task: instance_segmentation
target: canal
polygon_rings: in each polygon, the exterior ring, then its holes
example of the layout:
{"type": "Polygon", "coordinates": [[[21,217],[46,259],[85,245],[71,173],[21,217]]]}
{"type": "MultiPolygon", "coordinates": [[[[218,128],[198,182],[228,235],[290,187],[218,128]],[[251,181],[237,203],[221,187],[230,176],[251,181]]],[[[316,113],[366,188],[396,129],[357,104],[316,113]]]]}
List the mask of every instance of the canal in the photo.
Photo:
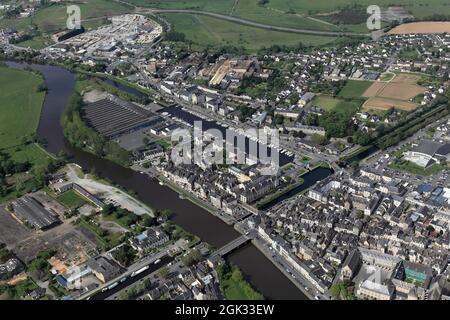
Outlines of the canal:
{"type": "MultiPolygon", "coordinates": [[[[239,236],[235,230],[203,209],[186,200],[180,199],[178,194],[169,188],[158,184],[157,180],[129,169],[125,168],[86,152],[72,147],[65,141],[60,121],[61,116],[69,98],[73,94],[75,85],[75,76],[64,68],[53,66],[7,62],[8,66],[22,69],[29,67],[42,73],[45,79],[48,89],[44,104],[38,129],[38,133],[45,142],[45,147],[49,152],[56,153],[63,151],[68,155],[70,161],[77,163],[87,172],[94,171],[98,175],[107,179],[127,190],[134,191],[140,200],[149,206],[156,209],[170,209],[173,213],[172,221],[199,237],[204,241],[218,248],[239,236]]],[[[252,285],[266,297],[270,299],[306,299],[305,295],[268,260],[260,251],[251,244],[233,253],[228,257],[229,261],[238,265],[249,279],[252,285]]]]}

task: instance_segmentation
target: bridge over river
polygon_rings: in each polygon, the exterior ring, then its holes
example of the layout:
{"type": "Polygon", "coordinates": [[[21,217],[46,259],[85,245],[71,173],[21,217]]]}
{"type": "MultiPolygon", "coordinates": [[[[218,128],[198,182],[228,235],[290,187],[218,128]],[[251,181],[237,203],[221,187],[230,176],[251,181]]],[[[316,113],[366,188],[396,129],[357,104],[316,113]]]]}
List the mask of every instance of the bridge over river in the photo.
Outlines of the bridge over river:
{"type": "Polygon", "coordinates": [[[223,246],[219,249],[214,252],[211,256],[220,256],[222,257],[239,248],[243,246],[252,240],[255,237],[251,234],[246,234],[238,237],[223,246]]]}

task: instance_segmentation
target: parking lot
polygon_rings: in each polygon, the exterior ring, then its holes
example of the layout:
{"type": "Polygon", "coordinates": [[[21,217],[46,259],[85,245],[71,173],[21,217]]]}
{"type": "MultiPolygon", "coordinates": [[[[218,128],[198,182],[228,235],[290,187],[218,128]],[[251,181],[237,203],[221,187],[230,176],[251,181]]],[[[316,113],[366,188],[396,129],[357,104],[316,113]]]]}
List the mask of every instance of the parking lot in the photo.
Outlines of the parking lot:
{"type": "Polygon", "coordinates": [[[20,223],[14,219],[10,213],[6,211],[3,207],[0,207],[0,243],[5,243],[9,247],[14,247],[16,244],[25,239],[33,232],[28,229],[20,223]]]}

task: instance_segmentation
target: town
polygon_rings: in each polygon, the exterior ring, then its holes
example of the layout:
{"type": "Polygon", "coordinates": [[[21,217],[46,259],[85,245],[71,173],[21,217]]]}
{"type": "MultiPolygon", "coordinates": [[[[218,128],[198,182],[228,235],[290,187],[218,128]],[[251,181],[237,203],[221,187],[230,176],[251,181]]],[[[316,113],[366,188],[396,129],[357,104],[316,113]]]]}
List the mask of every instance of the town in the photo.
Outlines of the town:
{"type": "MultiPolygon", "coordinates": [[[[226,259],[229,254],[251,243],[310,300],[450,300],[449,240],[450,206],[450,33],[400,33],[394,28],[376,39],[348,39],[333,47],[268,47],[255,54],[192,51],[175,41],[164,41],[164,36],[177,37],[163,19],[136,13],[108,17],[108,24],[88,30],[82,28],[53,34],[53,43],[39,50],[19,46],[25,35],[12,28],[0,29],[0,57],[10,69],[20,60],[66,69],[74,74],[74,92],[61,116],[65,141],[89,154],[129,169],[136,175],[153,182],[149,190],[168,187],[182,200],[194,203],[238,234],[215,247],[172,219],[178,213],[145,203],[143,196],[93,171],[88,172],[69,157],[57,154],[40,187],[8,196],[0,208],[0,293],[11,298],[48,299],[194,300],[260,299],[264,296],[248,283],[242,271],[226,259]],[[176,164],[172,156],[181,143],[201,149],[201,154],[189,154],[190,164],[176,164]],[[203,139],[174,140],[178,132],[194,132],[195,123],[203,123],[203,139]],[[278,159],[275,173],[267,174],[267,168],[274,165],[259,158],[263,149],[278,159]],[[233,133],[235,139],[214,144],[218,137],[207,132],[233,133]],[[255,132],[276,133],[279,141],[267,141],[251,133],[255,132]],[[228,159],[212,165],[203,159],[206,153],[228,159]],[[233,285],[247,295],[234,295],[233,285]]],[[[30,171],[13,162],[1,166],[2,182],[30,171]]]]}

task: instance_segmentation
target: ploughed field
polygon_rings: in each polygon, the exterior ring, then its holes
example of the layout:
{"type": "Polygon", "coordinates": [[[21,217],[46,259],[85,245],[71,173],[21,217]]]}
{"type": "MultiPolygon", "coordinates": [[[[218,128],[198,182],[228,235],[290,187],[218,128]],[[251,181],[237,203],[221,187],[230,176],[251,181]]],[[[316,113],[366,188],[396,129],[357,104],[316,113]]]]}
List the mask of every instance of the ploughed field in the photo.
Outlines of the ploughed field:
{"type": "Polygon", "coordinates": [[[387,33],[391,34],[419,34],[442,33],[450,33],[450,22],[416,22],[410,23],[400,25],[392,29],[387,33]]]}
{"type": "Polygon", "coordinates": [[[363,109],[368,110],[387,110],[394,107],[406,111],[413,111],[418,105],[410,100],[414,99],[417,96],[424,93],[427,89],[416,84],[420,77],[421,76],[410,74],[397,74],[392,80],[385,82],[375,82],[361,95],[365,98],[370,98],[363,104],[363,109]]]}

